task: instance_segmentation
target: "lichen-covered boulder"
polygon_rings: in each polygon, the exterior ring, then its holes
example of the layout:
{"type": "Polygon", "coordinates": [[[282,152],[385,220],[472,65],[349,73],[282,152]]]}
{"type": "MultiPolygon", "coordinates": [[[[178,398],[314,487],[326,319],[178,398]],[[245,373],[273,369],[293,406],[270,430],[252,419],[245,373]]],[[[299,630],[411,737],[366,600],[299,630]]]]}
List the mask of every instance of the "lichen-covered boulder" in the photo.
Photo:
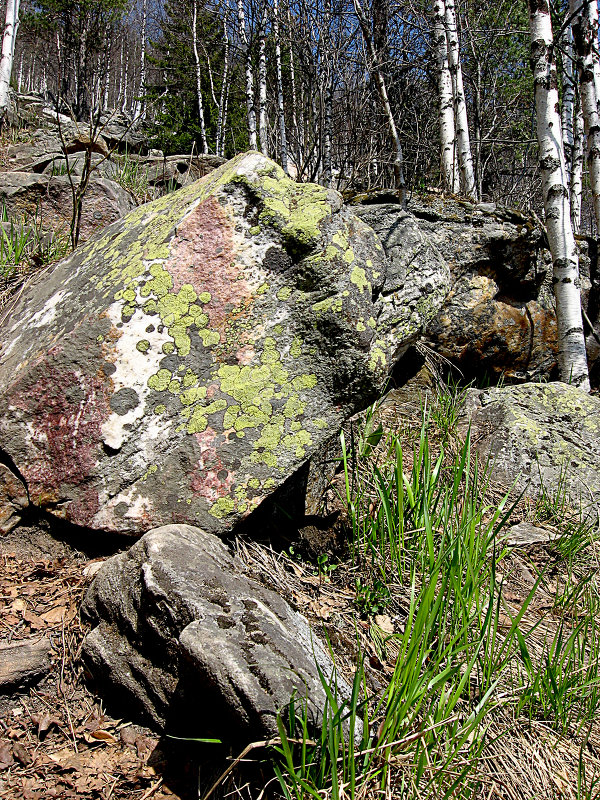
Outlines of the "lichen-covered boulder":
{"type": "MultiPolygon", "coordinates": [[[[310,726],[318,729],[327,700],[322,681],[331,682],[335,668],[330,656],[303,616],[293,610],[282,597],[245,575],[242,561],[233,556],[218,538],[188,525],[170,525],[148,532],[128,551],[113,557],[100,568],[85,599],[84,611],[94,625],[84,642],[84,659],[100,685],[108,687],[113,704],[129,703],[135,713],[161,728],[168,719],[180,729],[182,713],[195,724],[195,736],[215,735],[228,741],[248,741],[277,734],[277,712],[284,712],[294,694],[298,709],[306,702],[310,726]]],[[[349,699],[350,689],[340,675],[336,680],[340,701],[349,699]]]]}
{"type": "Polygon", "coordinates": [[[483,460],[491,466],[493,482],[507,489],[512,486],[532,497],[539,495],[541,487],[551,496],[561,498],[570,497],[574,506],[595,515],[600,501],[600,399],[564,383],[534,383],[484,390],[470,390],[467,396],[466,417],[470,425],[472,442],[483,460]]]}
{"type": "MultiPolygon", "coordinates": [[[[256,152],[240,156],[194,184],[136,210],[84,246],[35,287],[24,290],[19,305],[0,331],[3,347],[0,364],[0,445],[25,481],[31,502],[77,525],[109,531],[139,532],[170,522],[194,522],[210,532],[222,532],[249,513],[337,430],[345,418],[366,405],[380,392],[395,354],[413,342],[440,306],[437,300],[411,321],[389,310],[402,305],[403,285],[395,278],[387,284],[388,261],[373,230],[343,207],[339,194],[318,186],[291,182],[278,166],[256,152]]],[[[432,249],[430,258],[448,273],[439,255],[432,249]]]]}

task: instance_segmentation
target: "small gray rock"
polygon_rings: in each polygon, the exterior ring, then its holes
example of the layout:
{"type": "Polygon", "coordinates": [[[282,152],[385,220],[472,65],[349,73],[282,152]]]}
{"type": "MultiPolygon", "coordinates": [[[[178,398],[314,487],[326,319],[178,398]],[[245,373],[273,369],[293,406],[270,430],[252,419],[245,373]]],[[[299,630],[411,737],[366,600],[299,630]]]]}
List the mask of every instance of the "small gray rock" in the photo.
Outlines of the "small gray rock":
{"type": "MultiPolygon", "coordinates": [[[[335,670],[332,660],[304,617],[292,610],[286,601],[244,574],[242,565],[217,538],[188,525],[168,525],[149,532],[125,553],[113,557],[100,568],[85,599],[84,610],[95,626],[84,642],[84,657],[98,683],[110,686],[113,699],[117,693],[130,702],[141,716],[159,726],[173,717],[174,708],[183,708],[187,717],[196,720],[198,736],[217,734],[220,738],[249,740],[277,734],[276,713],[285,709],[294,693],[299,701],[306,700],[310,724],[318,727],[326,700],[319,671],[329,680],[335,670]]],[[[340,678],[337,682],[340,697],[350,697],[350,687],[340,678]]]]}

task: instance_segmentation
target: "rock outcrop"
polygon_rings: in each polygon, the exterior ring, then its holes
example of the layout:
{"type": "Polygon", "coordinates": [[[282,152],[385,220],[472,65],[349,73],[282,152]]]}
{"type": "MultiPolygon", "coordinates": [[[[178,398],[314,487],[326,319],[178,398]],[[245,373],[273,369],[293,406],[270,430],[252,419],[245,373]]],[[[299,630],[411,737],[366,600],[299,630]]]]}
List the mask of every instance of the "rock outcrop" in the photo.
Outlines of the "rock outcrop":
{"type": "MultiPolygon", "coordinates": [[[[227,741],[247,741],[277,735],[276,713],[284,713],[293,695],[300,710],[305,701],[311,728],[318,727],[326,700],[319,669],[326,683],[331,679],[334,667],[328,652],[310,629],[307,621],[279,596],[245,575],[241,564],[216,537],[190,526],[170,525],[149,532],[128,551],[107,561],[97,574],[85,600],[84,611],[95,626],[84,641],[84,657],[96,677],[110,689],[112,702],[125,701],[138,715],[158,726],[184,718],[195,720],[196,736],[216,736],[227,741]]],[[[350,689],[341,677],[335,677],[340,700],[350,697],[350,689]]]]}
{"type": "Polygon", "coordinates": [[[25,481],[31,503],[73,523],[99,530],[141,533],[162,523],[189,522],[215,533],[229,530],[287,479],[354,413],[380,394],[390,367],[435,315],[450,286],[447,265],[407,218],[405,225],[414,244],[410,275],[387,258],[373,230],[344,207],[337,192],[288,180],[278,166],[256,152],[240,156],[198,182],[130,213],[75,253],[35,287],[28,288],[0,334],[4,345],[0,367],[0,445],[25,481]]]}
{"type": "MultiPolygon", "coordinates": [[[[491,204],[476,204],[433,196],[412,197],[409,206],[413,225],[422,239],[440,251],[452,273],[452,287],[439,313],[428,326],[423,342],[454,364],[469,378],[486,374],[491,381],[501,376],[512,381],[547,379],[556,366],[556,324],[551,286],[552,265],[541,226],[526,215],[491,204]]],[[[375,228],[390,258],[400,254],[408,275],[412,273],[411,248],[405,249],[407,213],[394,204],[359,205],[354,211],[375,228]]],[[[584,246],[581,253],[584,297],[586,303],[589,289],[589,260],[584,246]]]]}
{"type": "Polygon", "coordinates": [[[483,461],[490,464],[494,482],[507,489],[514,485],[531,497],[537,497],[542,486],[549,496],[564,499],[569,495],[575,505],[595,516],[600,502],[600,400],[572,386],[561,383],[538,383],[483,390],[470,390],[467,397],[466,413],[471,426],[472,442],[483,461]]]}
{"type": "MultiPolygon", "coordinates": [[[[50,176],[31,172],[16,171],[2,174],[0,185],[0,202],[9,217],[18,220],[35,220],[42,230],[68,235],[71,222],[73,205],[71,184],[67,175],[50,176]]],[[[135,207],[135,202],[129,193],[114,181],[99,177],[93,177],[90,181],[84,198],[81,225],[82,240],[88,239],[93,233],[106,227],[127,213],[135,207]]]]}

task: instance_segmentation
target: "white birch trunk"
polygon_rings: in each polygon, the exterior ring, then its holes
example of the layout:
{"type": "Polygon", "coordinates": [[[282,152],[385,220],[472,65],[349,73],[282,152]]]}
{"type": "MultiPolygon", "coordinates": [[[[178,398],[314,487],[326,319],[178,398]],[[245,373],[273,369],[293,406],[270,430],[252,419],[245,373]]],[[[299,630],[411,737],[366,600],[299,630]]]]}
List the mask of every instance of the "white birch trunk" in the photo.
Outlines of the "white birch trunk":
{"type": "Polygon", "coordinates": [[[323,164],[322,181],[326,187],[331,188],[333,181],[332,154],[332,106],[333,96],[332,79],[328,69],[326,75],[326,83],[324,88],[323,109],[323,164]]]}
{"type": "Polygon", "coordinates": [[[21,93],[22,89],[23,77],[23,68],[24,52],[22,52],[20,57],[18,74],[17,83],[18,92],[21,93]]]}
{"type": "Polygon", "coordinates": [[[581,309],[578,254],[571,223],[569,198],[562,141],[556,68],[553,58],[553,40],[549,6],[547,0],[529,0],[531,47],[531,65],[534,81],[537,129],[547,233],[553,264],[553,285],[555,297],[558,334],[558,361],[560,380],[575,384],[586,391],[590,388],[581,309]]]}
{"type": "Polygon", "coordinates": [[[252,69],[251,56],[249,44],[246,32],[246,27],[243,0],[237,0],[237,5],[239,28],[239,35],[244,49],[246,94],[247,115],[247,119],[250,149],[257,150],[256,118],[254,103],[254,81],[252,69]]]}
{"type": "Polygon", "coordinates": [[[573,131],[575,96],[575,76],[572,28],[570,24],[564,32],[562,42],[562,75],[563,91],[561,120],[564,151],[568,183],[570,182],[572,166],[574,145],[574,129],[573,131]]]}
{"type": "Polygon", "coordinates": [[[263,0],[261,14],[261,18],[259,34],[259,139],[261,152],[265,155],[269,156],[268,139],[267,108],[267,77],[266,54],[267,0],[263,0]]]}
{"type": "Polygon", "coordinates": [[[273,31],[275,43],[276,76],[277,80],[277,109],[279,136],[279,148],[281,165],[285,173],[288,174],[288,159],[285,117],[283,85],[281,47],[279,21],[279,4],[278,0],[273,0],[273,31]]]}
{"type": "Polygon", "coordinates": [[[388,127],[393,141],[395,150],[394,165],[396,188],[399,192],[402,205],[404,205],[406,200],[405,183],[403,169],[403,153],[400,139],[389,101],[384,75],[378,60],[370,28],[360,0],[353,0],[355,9],[369,54],[372,61],[372,68],[374,72],[380,97],[388,123],[388,127]]]}
{"type": "Polygon", "coordinates": [[[127,111],[128,99],[128,72],[129,56],[129,52],[128,48],[125,48],[125,58],[123,62],[123,90],[122,109],[123,113],[127,111]]]}
{"type": "Polygon", "coordinates": [[[146,86],[146,46],[147,24],[147,0],[143,0],[142,5],[141,36],[140,63],[140,73],[139,98],[136,103],[134,115],[136,117],[145,118],[145,100],[144,98],[146,86]]]}
{"type": "Polygon", "coordinates": [[[197,44],[197,0],[193,0],[193,9],[192,32],[193,49],[196,75],[196,82],[197,100],[200,129],[201,145],[203,154],[208,154],[209,152],[206,134],[202,92],[201,79],[202,73],[197,44]]]}
{"type": "Polygon", "coordinates": [[[19,0],[7,0],[5,23],[0,60],[0,124],[7,112],[10,82],[14,49],[14,43],[18,24],[19,0]]]}
{"type": "Polygon", "coordinates": [[[225,15],[223,21],[224,45],[224,60],[222,84],[219,99],[216,138],[216,154],[222,156],[224,149],[224,134],[228,93],[229,54],[229,38],[227,24],[227,18],[225,15]]]}
{"type": "Polygon", "coordinates": [[[598,56],[597,51],[598,25],[598,12],[596,0],[582,5],[581,0],[570,0],[570,11],[574,16],[572,24],[575,49],[577,53],[581,104],[587,140],[587,162],[596,226],[596,235],[600,234],[600,111],[599,107],[600,87],[596,80],[598,56]]]}
{"type": "Polygon", "coordinates": [[[445,0],[445,24],[448,48],[448,59],[452,80],[457,148],[463,192],[469,199],[477,200],[477,193],[469,135],[467,111],[463,82],[454,0],[445,0]]]}
{"type": "Polygon", "coordinates": [[[433,4],[434,22],[434,37],[437,65],[438,88],[442,186],[445,191],[456,194],[460,191],[460,179],[456,149],[454,110],[452,82],[448,58],[448,49],[445,26],[445,0],[434,0],[433,4]]]}
{"type": "Polygon", "coordinates": [[[576,234],[580,232],[581,220],[582,194],[583,156],[584,126],[580,102],[578,98],[574,109],[573,132],[573,143],[572,160],[570,180],[570,204],[571,218],[573,230],[576,234]]]}

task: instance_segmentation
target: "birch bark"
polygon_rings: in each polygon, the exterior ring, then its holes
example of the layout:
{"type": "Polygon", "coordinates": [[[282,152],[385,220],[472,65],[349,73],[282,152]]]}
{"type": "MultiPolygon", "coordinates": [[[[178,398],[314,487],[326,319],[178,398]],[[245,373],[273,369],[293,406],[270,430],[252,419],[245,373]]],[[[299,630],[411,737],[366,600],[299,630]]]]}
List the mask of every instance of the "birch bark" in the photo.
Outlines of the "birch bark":
{"type": "Polygon", "coordinates": [[[573,128],[573,140],[572,161],[570,179],[570,206],[572,226],[575,234],[579,233],[581,222],[582,190],[584,126],[580,101],[577,97],[574,111],[573,128]]]}
{"type": "Polygon", "coordinates": [[[229,53],[229,39],[227,23],[227,15],[225,15],[223,21],[224,47],[224,57],[223,76],[219,100],[216,139],[216,154],[222,156],[224,151],[224,133],[226,118],[226,109],[228,93],[229,53]]]}
{"type": "Polygon", "coordinates": [[[286,174],[288,173],[288,158],[285,120],[284,99],[282,69],[281,47],[279,21],[279,4],[278,0],[273,0],[273,32],[275,43],[275,52],[277,87],[277,109],[279,136],[279,146],[281,166],[286,174]]]}
{"type": "Polygon", "coordinates": [[[531,46],[531,62],[534,84],[537,130],[547,232],[553,263],[553,285],[555,298],[558,334],[558,361],[560,380],[575,384],[586,391],[590,388],[580,300],[580,282],[577,250],[572,228],[559,111],[558,81],[553,54],[553,38],[548,0],[529,0],[531,46]]]}
{"type": "Polygon", "coordinates": [[[445,25],[448,49],[448,60],[452,81],[457,148],[463,193],[469,198],[477,200],[477,193],[469,135],[467,109],[464,89],[454,0],[445,0],[445,25]]]}
{"type": "Polygon", "coordinates": [[[140,58],[140,87],[139,91],[140,97],[136,104],[135,117],[145,118],[145,102],[144,98],[146,86],[146,44],[147,22],[147,0],[143,0],[142,5],[141,45],[140,58]]]}
{"type": "Polygon", "coordinates": [[[597,51],[598,31],[598,10],[596,0],[582,3],[581,0],[570,0],[570,10],[573,17],[572,25],[579,77],[580,96],[587,141],[587,163],[592,194],[597,235],[600,233],[600,114],[599,110],[600,86],[596,80],[598,73],[598,55],[597,51]]]}
{"type": "Polygon", "coordinates": [[[206,134],[204,111],[203,104],[201,80],[202,75],[197,43],[197,0],[193,0],[192,38],[196,77],[196,81],[197,101],[200,130],[201,145],[203,154],[208,154],[209,152],[206,134]]]}
{"type": "Polygon", "coordinates": [[[256,118],[254,103],[254,81],[252,68],[250,48],[246,31],[246,26],[243,0],[237,0],[237,5],[239,29],[239,34],[244,51],[245,69],[245,87],[247,111],[247,119],[250,149],[257,150],[256,118]]]}
{"type": "Polygon", "coordinates": [[[460,179],[456,154],[455,124],[451,74],[449,66],[447,41],[445,27],[445,5],[444,0],[434,0],[433,4],[434,24],[434,39],[436,55],[438,86],[441,165],[442,186],[445,191],[455,194],[460,191],[460,179]]]}
{"type": "Polygon", "coordinates": [[[259,139],[261,152],[265,155],[269,156],[268,137],[267,110],[267,77],[266,54],[267,12],[267,1],[263,0],[262,4],[260,25],[259,32],[259,63],[258,67],[259,81],[259,139]]]}
{"type": "Polygon", "coordinates": [[[14,50],[14,43],[18,24],[19,0],[7,0],[5,23],[0,60],[0,125],[7,114],[10,81],[12,69],[12,65],[14,50]]]}
{"type": "Polygon", "coordinates": [[[562,73],[563,91],[561,120],[567,179],[570,182],[574,149],[574,115],[575,93],[575,79],[573,37],[572,28],[570,24],[564,32],[562,42],[562,73]]]}

